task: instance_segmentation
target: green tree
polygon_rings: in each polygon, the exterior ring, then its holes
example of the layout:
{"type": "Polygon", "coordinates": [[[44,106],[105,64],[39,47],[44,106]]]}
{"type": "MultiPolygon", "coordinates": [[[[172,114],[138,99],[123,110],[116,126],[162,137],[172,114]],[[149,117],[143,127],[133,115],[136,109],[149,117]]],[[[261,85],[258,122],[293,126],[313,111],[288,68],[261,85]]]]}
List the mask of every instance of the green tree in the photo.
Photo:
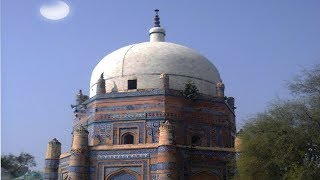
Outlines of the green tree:
{"type": "Polygon", "coordinates": [[[241,179],[320,179],[320,85],[320,65],[316,65],[313,69],[304,72],[292,81],[288,83],[288,87],[295,96],[293,100],[279,100],[275,102],[264,112],[257,115],[246,123],[240,136],[241,140],[241,152],[237,161],[238,171],[241,179]]]}
{"type": "Polygon", "coordinates": [[[183,96],[185,96],[187,99],[196,100],[198,96],[199,92],[198,88],[196,86],[193,81],[189,81],[187,82],[186,83],[184,89],[182,92],[183,96]]]}
{"type": "Polygon", "coordinates": [[[35,160],[33,156],[27,153],[22,152],[19,156],[16,156],[12,154],[6,155],[2,155],[1,158],[1,167],[9,171],[9,172],[14,178],[19,177],[23,175],[28,172],[30,172],[30,168],[36,166],[36,164],[35,160]]]}

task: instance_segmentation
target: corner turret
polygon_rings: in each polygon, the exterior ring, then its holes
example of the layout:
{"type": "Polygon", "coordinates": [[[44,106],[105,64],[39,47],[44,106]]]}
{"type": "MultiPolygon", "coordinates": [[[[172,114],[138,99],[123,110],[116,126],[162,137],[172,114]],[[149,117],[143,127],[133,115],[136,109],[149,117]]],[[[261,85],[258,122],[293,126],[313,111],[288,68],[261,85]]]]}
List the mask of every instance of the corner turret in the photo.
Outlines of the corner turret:
{"type": "Polygon", "coordinates": [[[159,139],[159,143],[160,147],[162,145],[174,145],[175,143],[175,136],[174,132],[175,128],[167,119],[165,122],[160,124],[160,129],[159,127],[160,132],[159,139]]]}
{"type": "Polygon", "coordinates": [[[178,179],[177,173],[177,169],[175,139],[175,128],[167,119],[165,122],[160,124],[160,129],[159,127],[160,132],[159,139],[158,154],[157,173],[159,174],[159,178],[165,180],[173,180],[178,179]]]}
{"type": "Polygon", "coordinates": [[[53,140],[48,143],[47,148],[45,163],[44,175],[44,179],[47,180],[51,180],[58,179],[58,178],[59,158],[61,154],[61,144],[55,137],[53,140]]]}
{"type": "Polygon", "coordinates": [[[70,153],[71,153],[69,164],[69,167],[68,172],[69,170],[68,177],[69,177],[73,180],[79,180],[88,179],[88,135],[89,133],[86,128],[81,125],[78,128],[74,129],[73,134],[73,140],[71,149],[70,153]]]}

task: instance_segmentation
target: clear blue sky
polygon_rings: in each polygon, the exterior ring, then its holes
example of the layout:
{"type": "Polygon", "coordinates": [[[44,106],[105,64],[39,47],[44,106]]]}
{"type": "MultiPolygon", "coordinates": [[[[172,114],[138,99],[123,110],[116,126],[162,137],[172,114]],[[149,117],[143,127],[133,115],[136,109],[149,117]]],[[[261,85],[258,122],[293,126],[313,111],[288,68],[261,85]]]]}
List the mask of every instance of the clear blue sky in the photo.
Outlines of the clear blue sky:
{"type": "Polygon", "coordinates": [[[252,116],[255,112],[263,111],[269,102],[277,97],[284,98],[290,97],[285,87],[285,81],[290,79],[304,67],[309,68],[314,64],[320,62],[320,0],[314,0],[273,0],[257,1],[253,0],[231,1],[179,1],[163,0],[159,1],[141,0],[93,1],[65,0],[71,7],[71,12],[68,17],[60,21],[52,21],[46,20],[39,14],[39,8],[46,0],[3,0],[1,7],[1,51],[2,55],[1,84],[2,105],[1,110],[1,149],[3,154],[10,153],[28,152],[34,155],[39,165],[38,170],[43,168],[47,142],[55,137],[62,143],[63,151],[67,151],[71,143],[72,110],[70,106],[74,101],[75,95],[80,88],[88,94],[91,73],[96,64],[105,56],[111,52],[126,45],[138,42],[148,41],[148,29],[152,27],[155,7],[160,9],[161,24],[167,31],[166,40],[193,48],[211,60],[219,70],[226,87],[226,96],[235,96],[237,109],[236,110],[238,127],[242,126],[246,118],[252,116]]]}

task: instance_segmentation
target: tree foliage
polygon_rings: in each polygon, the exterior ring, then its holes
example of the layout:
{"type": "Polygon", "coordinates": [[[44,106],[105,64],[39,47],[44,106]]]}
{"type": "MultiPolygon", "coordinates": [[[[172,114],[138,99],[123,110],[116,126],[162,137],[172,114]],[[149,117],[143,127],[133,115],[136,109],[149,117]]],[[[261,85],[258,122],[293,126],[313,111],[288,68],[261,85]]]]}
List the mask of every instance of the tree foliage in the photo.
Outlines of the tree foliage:
{"type": "Polygon", "coordinates": [[[309,70],[305,70],[299,75],[295,77],[293,81],[288,83],[288,86],[292,93],[294,94],[301,95],[305,95],[313,97],[320,97],[320,64],[317,64],[313,69],[309,70]]]}
{"type": "Polygon", "coordinates": [[[185,84],[184,90],[182,92],[183,96],[184,96],[188,99],[196,100],[198,96],[199,92],[199,91],[195,84],[193,83],[195,82],[189,81],[185,84]]]}
{"type": "Polygon", "coordinates": [[[239,172],[241,179],[320,179],[320,98],[320,65],[316,65],[313,69],[304,72],[287,85],[296,98],[291,100],[279,100],[271,105],[264,113],[260,113],[246,123],[240,136],[242,142],[240,155],[237,163],[239,172]]]}
{"type": "Polygon", "coordinates": [[[2,155],[1,158],[1,167],[9,171],[9,172],[14,178],[19,177],[23,175],[28,172],[30,172],[30,168],[36,166],[36,164],[35,160],[33,156],[27,153],[22,152],[19,156],[16,156],[12,154],[6,155],[2,155]]]}

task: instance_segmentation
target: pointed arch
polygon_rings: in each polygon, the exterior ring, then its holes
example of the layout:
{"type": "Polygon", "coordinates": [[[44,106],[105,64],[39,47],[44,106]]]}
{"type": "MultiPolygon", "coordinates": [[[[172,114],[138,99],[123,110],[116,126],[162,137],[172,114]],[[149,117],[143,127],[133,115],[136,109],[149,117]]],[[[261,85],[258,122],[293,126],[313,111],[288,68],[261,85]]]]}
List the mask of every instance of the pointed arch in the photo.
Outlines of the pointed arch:
{"type": "Polygon", "coordinates": [[[141,176],[137,173],[128,169],[124,168],[119,170],[118,170],[112,173],[105,177],[105,180],[141,180],[141,176]]]}
{"type": "Polygon", "coordinates": [[[207,171],[200,171],[202,172],[198,172],[194,174],[191,176],[191,180],[220,180],[221,178],[215,174],[211,172],[207,171]]]}
{"type": "Polygon", "coordinates": [[[121,144],[134,144],[135,138],[133,133],[129,132],[124,134],[123,134],[121,138],[121,144]]]}

